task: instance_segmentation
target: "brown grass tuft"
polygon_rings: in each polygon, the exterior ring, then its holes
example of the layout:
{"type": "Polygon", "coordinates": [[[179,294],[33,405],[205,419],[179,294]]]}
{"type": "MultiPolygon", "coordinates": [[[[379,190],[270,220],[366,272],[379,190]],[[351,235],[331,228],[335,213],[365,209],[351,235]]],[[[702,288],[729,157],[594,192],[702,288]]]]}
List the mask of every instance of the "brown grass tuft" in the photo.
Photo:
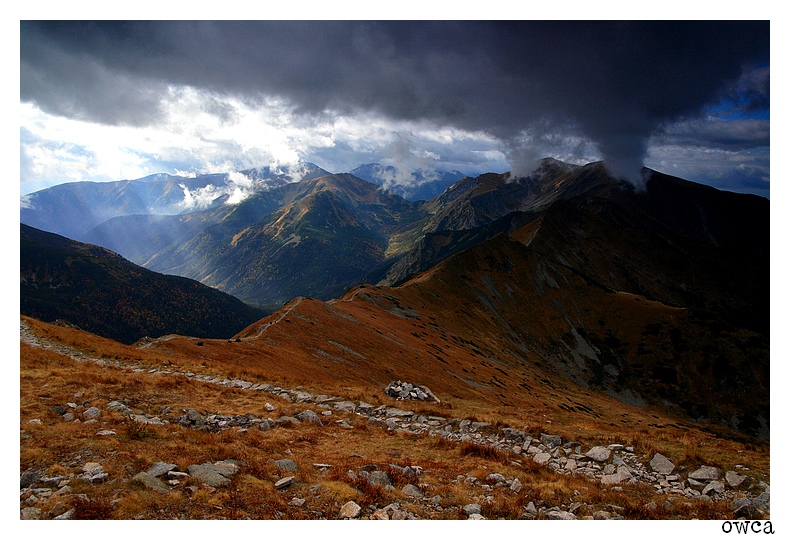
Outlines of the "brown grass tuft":
{"type": "Polygon", "coordinates": [[[88,499],[86,500],[81,497],[76,499],[75,506],[75,519],[82,520],[103,520],[112,518],[112,509],[110,505],[98,500],[88,499]]]}

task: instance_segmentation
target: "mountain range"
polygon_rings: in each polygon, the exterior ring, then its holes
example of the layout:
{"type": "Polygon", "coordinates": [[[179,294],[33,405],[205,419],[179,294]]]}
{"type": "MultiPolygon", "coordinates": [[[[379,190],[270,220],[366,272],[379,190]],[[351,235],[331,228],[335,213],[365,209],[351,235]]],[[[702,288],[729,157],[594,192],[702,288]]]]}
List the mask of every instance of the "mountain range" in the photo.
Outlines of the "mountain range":
{"type": "MultiPolygon", "coordinates": [[[[299,371],[331,372],[333,377],[367,377],[381,381],[414,375],[437,393],[473,392],[485,397],[484,402],[508,404],[516,391],[541,396],[564,384],[611,395],[631,405],[662,407],[690,419],[727,425],[749,435],[767,437],[769,427],[769,204],[766,198],[725,192],[645,169],[643,186],[612,179],[602,162],[578,167],[547,158],[531,175],[488,174],[461,178],[433,199],[411,201],[351,174],[330,174],[314,168],[296,181],[282,180],[251,191],[237,204],[227,204],[231,195],[196,210],[173,215],[147,213],[116,215],[83,230],[81,239],[107,248],[151,270],[193,278],[274,313],[236,335],[240,339],[276,343],[274,355],[299,371]]],[[[51,195],[41,193],[27,202],[36,208],[51,195]]],[[[53,227],[58,218],[38,208],[53,227]]]]}

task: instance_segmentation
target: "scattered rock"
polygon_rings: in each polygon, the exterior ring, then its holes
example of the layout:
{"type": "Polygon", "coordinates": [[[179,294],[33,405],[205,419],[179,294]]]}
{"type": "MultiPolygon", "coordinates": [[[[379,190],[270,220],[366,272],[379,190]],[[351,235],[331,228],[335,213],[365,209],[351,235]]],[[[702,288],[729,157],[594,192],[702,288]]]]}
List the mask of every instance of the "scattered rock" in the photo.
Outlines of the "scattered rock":
{"type": "Polygon", "coordinates": [[[554,448],[562,446],[562,441],[561,437],[547,434],[545,433],[540,433],[540,439],[541,443],[551,449],[554,448]]]}
{"type": "Polygon", "coordinates": [[[40,520],[44,519],[44,515],[43,511],[39,508],[33,507],[26,507],[21,510],[21,520],[40,520]]]}
{"type": "Polygon", "coordinates": [[[384,487],[392,486],[392,482],[388,474],[383,471],[375,470],[369,474],[368,479],[368,483],[375,485],[380,485],[384,487]]]}
{"type": "Polygon", "coordinates": [[[719,480],[719,472],[717,468],[711,466],[707,466],[703,465],[698,469],[690,473],[687,478],[702,482],[705,481],[719,480]]]}
{"type": "Polygon", "coordinates": [[[39,477],[38,473],[34,471],[26,471],[20,475],[20,488],[23,489],[35,484],[39,477]]]}
{"type": "Polygon", "coordinates": [[[170,464],[162,462],[156,462],[151,466],[147,472],[150,475],[154,477],[159,477],[177,469],[178,468],[176,464],[170,464]]]}
{"type": "Polygon", "coordinates": [[[313,411],[308,409],[294,416],[299,420],[305,422],[310,422],[315,423],[319,425],[323,425],[318,415],[313,411]]]}
{"type": "Polygon", "coordinates": [[[475,514],[480,515],[482,511],[480,505],[475,503],[471,503],[463,506],[463,513],[468,516],[475,514]]]}
{"type": "Polygon", "coordinates": [[[280,470],[288,472],[293,472],[297,471],[298,467],[296,463],[289,459],[281,459],[275,461],[275,466],[280,470]]]}
{"type": "Polygon", "coordinates": [[[358,504],[353,501],[347,501],[341,508],[338,516],[342,519],[353,519],[359,516],[361,508],[358,504]]]}
{"type": "Polygon", "coordinates": [[[719,493],[723,493],[725,490],[725,484],[721,481],[715,480],[710,482],[703,488],[702,493],[704,495],[708,495],[712,492],[719,493]]]}
{"type": "Polygon", "coordinates": [[[166,484],[158,478],[146,472],[140,472],[132,478],[132,481],[142,485],[149,489],[151,489],[160,493],[167,493],[169,490],[166,484]]]}
{"type": "Polygon", "coordinates": [[[97,419],[101,417],[101,412],[97,407],[93,406],[83,412],[83,418],[87,420],[93,419],[97,419]]]}
{"type": "Polygon", "coordinates": [[[347,401],[343,401],[334,403],[334,409],[351,413],[355,412],[356,408],[353,402],[347,401]]]}
{"type": "Polygon", "coordinates": [[[102,467],[99,463],[93,462],[87,462],[82,468],[83,473],[80,477],[84,481],[91,484],[102,483],[108,480],[109,474],[104,472],[102,467]]]}
{"type": "Polygon", "coordinates": [[[220,462],[195,465],[191,465],[186,469],[190,476],[198,480],[205,485],[216,488],[229,486],[232,478],[238,471],[238,466],[232,463],[225,461],[220,462]]]}
{"type": "Polygon", "coordinates": [[[667,475],[671,474],[675,467],[675,465],[667,458],[660,453],[656,453],[651,460],[649,464],[653,471],[662,474],[667,475]]]}
{"type": "Polygon", "coordinates": [[[76,508],[72,508],[70,509],[64,513],[57,516],[53,517],[53,520],[69,520],[73,519],[76,512],[76,508]]]}
{"type": "Polygon", "coordinates": [[[551,520],[576,520],[577,518],[573,513],[561,510],[552,510],[546,513],[546,517],[551,520]]]}
{"type": "Polygon", "coordinates": [[[277,481],[274,485],[275,489],[281,490],[287,488],[295,483],[295,476],[287,476],[277,481]]]}
{"type": "Polygon", "coordinates": [[[600,446],[595,446],[586,452],[584,455],[590,459],[597,462],[605,462],[610,458],[612,451],[606,447],[600,446]]]}
{"type": "Polygon", "coordinates": [[[733,471],[727,471],[725,474],[725,480],[729,486],[735,489],[743,488],[748,487],[749,482],[749,478],[747,476],[741,475],[733,471]]]}
{"type": "Polygon", "coordinates": [[[424,495],[421,490],[412,484],[406,484],[402,489],[403,494],[409,497],[420,498],[420,499],[424,497],[424,495]]]}

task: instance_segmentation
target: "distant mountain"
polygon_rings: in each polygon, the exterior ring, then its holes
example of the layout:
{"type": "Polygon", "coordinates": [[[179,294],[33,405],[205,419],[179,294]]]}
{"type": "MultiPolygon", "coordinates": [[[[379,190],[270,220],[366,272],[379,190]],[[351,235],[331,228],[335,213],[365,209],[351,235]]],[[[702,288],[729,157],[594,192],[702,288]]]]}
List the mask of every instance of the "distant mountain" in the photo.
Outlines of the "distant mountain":
{"type": "Polygon", "coordinates": [[[79,240],[87,240],[86,234],[96,226],[109,219],[120,216],[137,215],[168,215],[179,214],[217,205],[299,180],[329,174],[313,164],[306,163],[292,169],[279,170],[268,167],[247,170],[234,174],[206,174],[193,177],[186,177],[158,174],[135,180],[126,180],[114,182],[80,182],[63,184],[42,190],[23,197],[20,212],[20,221],[30,226],[79,240]]]}
{"type": "Polygon", "coordinates": [[[147,216],[130,216],[109,220],[89,233],[90,240],[117,251],[153,270],[190,277],[268,309],[275,309],[295,296],[304,295],[327,299],[340,295],[387,259],[399,236],[414,229],[425,216],[418,206],[350,174],[324,176],[278,187],[250,197],[238,205],[225,205],[186,215],[161,217],[147,216]]]}
{"type": "Polygon", "coordinates": [[[349,172],[353,175],[376,184],[381,185],[386,189],[410,201],[418,201],[431,199],[439,195],[456,182],[465,176],[462,172],[453,170],[449,171],[421,169],[413,172],[404,172],[393,166],[385,166],[378,163],[363,164],[349,172]]]}
{"type": "Polygon", "coordinates": [[[21,314],[47,321],[65,320],[85,330],[129,344],[145,336],[156,337],[171,333],[204,337],[228,338],[265,314],[226,294],[186,278],[162,275],[142,268],[103,248],[74,241],[21,224],[20,292],[21,296],[21,314]]]}

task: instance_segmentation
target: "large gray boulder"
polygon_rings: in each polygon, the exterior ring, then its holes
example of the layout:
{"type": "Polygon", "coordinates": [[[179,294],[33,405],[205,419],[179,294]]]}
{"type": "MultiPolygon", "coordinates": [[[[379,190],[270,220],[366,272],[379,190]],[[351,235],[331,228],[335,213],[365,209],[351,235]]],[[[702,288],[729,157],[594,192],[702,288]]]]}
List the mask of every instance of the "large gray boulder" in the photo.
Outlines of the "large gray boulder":
{"type": "Polygon", "coordinates": [[[693,472],[689,473],[688,478],[701,482],[711,481],[719,479],[719,472],[717,468],[710,466],[703,465],[699,468],[693,472]]]}
{"type": "Polygon", "coordinates": [[[323,425],[318,415],[313,411],[308,409],[295,415],[297,419],[303,422],[311,422],[319,425],[323,425]]]}
{"type": "Polygon", "coordinates": [[[217,488],[220,487],[226,487],[230,485],[232,477],[238,472],[239,468],[235,463],[224,461],[213,463],[209,463],[197,465],[190,465],[187,469],[188,474],[206,485],[217,488]]]}
{"type": "Polygon", "coordinates": [[[586,452],[584,455],[590,459],[597,462],[603,462],[607,461],[610,457],[612,452],[609,448],[601,446],[595,446],[586,452]]]}
{"type": "Polygon", "coordinates": [[[169,490],[168,486],[160,479],[146,472],[140,472],[132,478],[132,481],[142,485],[149,489],[162,493],[167,493],[169,490]]]}

